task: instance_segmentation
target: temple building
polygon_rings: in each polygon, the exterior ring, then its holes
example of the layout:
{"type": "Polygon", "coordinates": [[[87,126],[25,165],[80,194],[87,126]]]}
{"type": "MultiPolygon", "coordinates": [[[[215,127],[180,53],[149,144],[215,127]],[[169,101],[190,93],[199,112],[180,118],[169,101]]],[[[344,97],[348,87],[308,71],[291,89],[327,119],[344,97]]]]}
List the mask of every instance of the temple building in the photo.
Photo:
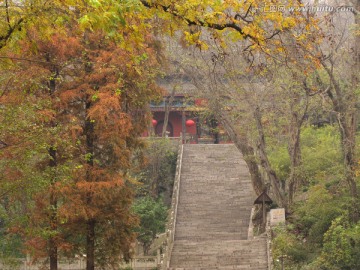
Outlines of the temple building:
{"type": "Polygon", "coordinates": [[[186,97],[186,96],[182,94],[178,94],[173,96],[171,104],[169,103],[170,97],[165,95],[162,102],[152,102],[150,106],[153,116],[153,122],[154,132],[156,136],[162,136],[163,129],[167,107],[168,107],[168,121],[166,131],[166,137],[182,137],[183,134],[186,134],[186,138],[192,141],[196,140],[201,136],[200,131],[198,112],[205,109],[197,105],[197,101],[190,97],[186,97]]]}
{"type": "Polygon", "coordinates": [[[187,143],[221,143],[228,142],[228,139],[224,132],[213,117],[209,115],[206,106],[206,100],[197,98],[182,94],[175,94],[174,96],[164,95],[163,100],[159,102],[151,102],[150,107],[153,117],[152,121],[153,131],[152,129],[153,135],[160,137],[163,136],[163,129],[165,122],[166,115],[168,112],[168,120],[165,134],[165,137],[180,138],[187,143]]]}

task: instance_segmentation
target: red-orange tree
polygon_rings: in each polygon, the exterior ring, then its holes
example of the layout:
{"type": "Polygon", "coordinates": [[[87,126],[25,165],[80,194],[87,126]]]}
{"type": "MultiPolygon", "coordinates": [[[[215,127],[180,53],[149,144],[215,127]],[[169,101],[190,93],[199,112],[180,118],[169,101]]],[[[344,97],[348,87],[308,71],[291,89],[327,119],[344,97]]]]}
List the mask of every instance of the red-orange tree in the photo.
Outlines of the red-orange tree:
{"type": "Polygon", "coordinates": [[[63,188],[66,200],[60,215],[71,223],[86,236],[87,269],[93,269],[94,258],[100,259],[104,262],[110,263],[116,259],[116,255],[123,254],[129,250],[129,246],[134,239],[129,230],[135,223],[135,217],[130,214],[131,191],[126,180],[126,173],[131,166],[132,152],[142,144],[137,140],[147,126],[146,107],[151,98],[157,90],[153,82],[156,64],[153,51],[149,46],[133,49],[131,53],[127,49],[119,48],[113,40],[109,39],[101,32],[88,33],[83,42],[84,46],[82,61],[83,64],[74,80],[67,83],[66,91],[59,93],[59,111],[65,110],[64,114],[68,119],[69,130],[78,130],[78,141],[79,165],[75,171],[74,185],[63,188]]]}
{"type": "Polygon", "coordinates": [[[53,105],[53,98],[57,85],[54,71],[64,66],[67,58],[73,54],[72,50],[62,54],[55,55],[49,50],[44,54],[45,40],[40,40],[34,29],[28,31],[25,39],[19,42],[22,48],[19,52],[8,50],[3,52],[7,57],[6,63],[2,63],[5,71],[2,75],[2,80],[7,81],[6,85],[2,90],[0,101],[1,101],[2,119],[5,123],[1,127],[1,137],[6,145],[0,153],[1,159],[0,169],[3,173],[1,188],[5,190],[0,199],[12,202],[12,206],[22,209],[20,217],[7,225],[8,232],[17,233],[29,240],[29,252],[38,250],[38,246],[33,244],[33,240],[39,237],[48,240],[48,245],[43,245],[42,241],[34,241],[45,249],[42,251],[48,254],[53,265],[57,265],[57,250],[55,240],[57,232],[56,221],[57,202],[54,191],[55,183],[69,177],[70,170],[71,146],[70,142],[62,131],[62,125],[56,119],[57,114],[53,105]],[[38,216],[32,214],[35,203],[42,209],[42,213],[46,218],[39,222],[40,226],[28,226],[31,221],[36,220],[38,216]],[[61,148],[62,154],[60,159],[57,153],[61,148]],[[44,199],[48,200],[48,203],[43,203],[44,199]],[[37,40],[37,47],[33,46],[37,40]],[[40,202],[35,198],[41,198],[40,202]],[[8,59],[17,60],[13,62],[8,59]]]}

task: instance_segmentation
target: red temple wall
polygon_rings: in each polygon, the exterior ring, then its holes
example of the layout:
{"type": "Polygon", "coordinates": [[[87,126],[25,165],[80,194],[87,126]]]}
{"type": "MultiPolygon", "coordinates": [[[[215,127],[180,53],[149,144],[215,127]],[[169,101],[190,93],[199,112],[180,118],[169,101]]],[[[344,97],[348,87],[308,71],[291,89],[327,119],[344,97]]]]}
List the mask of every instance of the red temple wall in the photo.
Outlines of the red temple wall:
{"type": "MultiPolygon", "coordinates": [[[[170,112],[169,116],[169,120],[168,120],[171,125],[173,129],[173,133],[172,136],[175,137],[179,137],[182,132],[182,119],[181,112],[170,112]]],[[[162,125],[163,120],[164,122],[164,117],[165,113],[163,112],[154,112],[153,118],[159,123],[156,125],[162,125]]],[[[196,125],[195,125],[191,127],[186,127],[186,133],[193,134],[191,135],[196,135],[196,125]]],[[[190,118],[185,119],[188,120],[192,118],[190,118]]],[[[155,129],[156,131],[156,127],[155,125],[155,129]]]]}

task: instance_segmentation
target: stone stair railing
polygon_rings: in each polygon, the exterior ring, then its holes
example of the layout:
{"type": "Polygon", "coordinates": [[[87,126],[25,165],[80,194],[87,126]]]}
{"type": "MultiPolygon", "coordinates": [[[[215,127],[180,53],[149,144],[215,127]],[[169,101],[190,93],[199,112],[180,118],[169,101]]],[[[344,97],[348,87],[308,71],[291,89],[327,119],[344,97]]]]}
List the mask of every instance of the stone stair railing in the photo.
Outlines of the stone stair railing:
{"type": "Polygon", "coordinates": [[[272,270],[273,263],[272,254],[272,235],[270,221],[270,213],[268,212],[266,216],[267,219],[266,224],[266,228],[267,244],[268,268],[268,270],[272,270]]]}
{"type": "Polygon", "coordinates": [[[170,217],[167,226],[167,233],[166,248],[161,265],[161,270],[165,270],[169,268],[170,260],[171,253],[173,248],[175,235],[176,223],[178,203],[179,194],[182,163],[183,155],[183,144],[179,145],[177,163],[175,177],[173,190],[171,208],[170,217]]]}
{"type": "Polygon", "coordinates": [[[274,269],[274,260],[272,251],[273,249],[273,238],[277,235],[273,233],[275,228],[280,226],[281,227],[286,225],[285,210],[284,208],[278,208],[276,209],[271,209],[267,214],[266,230],[267,240],[268,261],[268,269],[270,270],[274,269]]]}

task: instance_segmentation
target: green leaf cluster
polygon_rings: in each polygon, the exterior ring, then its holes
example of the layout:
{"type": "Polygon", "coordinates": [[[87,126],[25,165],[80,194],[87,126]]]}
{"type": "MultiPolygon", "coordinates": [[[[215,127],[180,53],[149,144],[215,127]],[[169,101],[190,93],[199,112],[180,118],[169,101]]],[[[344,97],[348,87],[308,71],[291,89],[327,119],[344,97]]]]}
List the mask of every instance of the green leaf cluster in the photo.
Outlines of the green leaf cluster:
{"type": "Polygon", "coordinates": [[[163,202],[161,198],[156,200],[148,196],[137,199],[133,207],[134,212],[139,216],[140,220],[140,226],[136,230],[138,234],[137,239],[143,244],[144,248],[144,252],[146,253],[152,242],[155,238],[157,234],[165,231],[165,225],[167,217],[167,208],[163,202]]]}
{"type": "Polygon", "coordinates": [[[320,256],[317,261],[318,266],[319,264],[319,269],[333,270],[340,269],[349,270],[356,269],[360,269],[360,262],[359,258],[360,250],[360,222],[353,224],[350,223],[348,217],[345,215],[343,215],[333,220],[329,230],[325,233],[324,238],[324,245],[320,256]]]}
{"type": "MultiPolygon", "coordinates": [[[[285,269],[318,270],[359,269],[359,259],[360,250],[359,246],[360,228],[359,223],[352,222],[353,201],[349,195],[343,179],[343,168],[339,134],[336,126],[328,125],[320,127],[308,126],[303,127],[301,135],[301,152],[302,156],[301,175],[304,180],[294,203],[289,210],[291,213],[288,226],[275,229],[275,236],[273,244],[273,254],[275,269],[282,269],[282,262],[285,269]]],[[[286,145],[279,143],[268,153],[272,163],[284,182],[289,174],[290,165],[286,145]]]]}

